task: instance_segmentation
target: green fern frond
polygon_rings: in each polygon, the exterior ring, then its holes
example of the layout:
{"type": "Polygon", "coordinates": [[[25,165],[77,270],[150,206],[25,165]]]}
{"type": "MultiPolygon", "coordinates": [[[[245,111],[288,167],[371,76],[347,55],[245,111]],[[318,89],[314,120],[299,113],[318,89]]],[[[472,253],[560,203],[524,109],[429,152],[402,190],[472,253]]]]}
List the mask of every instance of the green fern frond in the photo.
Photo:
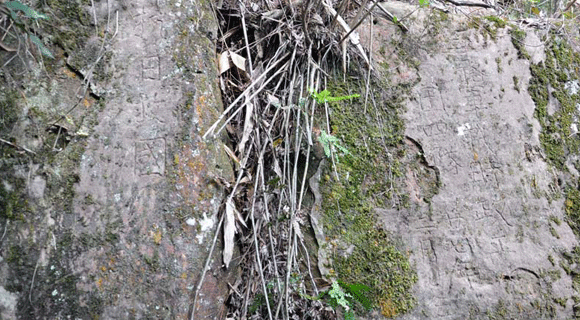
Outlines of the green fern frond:
{"type": "Polygon", "coordinates": [[[370,287],[360,283],[350,284],[345,283],[339,280],[339,284],[344,288],[346,292],[362,305],[366,310],[371,310],[374,305],[369,297],[370,287]]]}
{"type": "Polygon", "coordinates": [[[360,94],[355,94],[344,96],[336,96],[338,97],[331,96],[329,91],[328,90],[324,90],[318,93],[311,89],[310,93],[312,97],[316,102],[320,104],[328,102],[336,102],[360,97],[360,94]]]}

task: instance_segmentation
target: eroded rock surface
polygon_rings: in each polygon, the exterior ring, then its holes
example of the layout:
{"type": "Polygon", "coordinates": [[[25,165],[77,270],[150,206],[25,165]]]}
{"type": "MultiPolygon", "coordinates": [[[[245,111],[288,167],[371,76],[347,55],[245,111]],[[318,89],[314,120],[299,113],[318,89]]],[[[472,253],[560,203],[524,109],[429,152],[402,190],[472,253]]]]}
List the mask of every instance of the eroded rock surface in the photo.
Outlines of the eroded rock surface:
{"type": "MultiPolygon", "coordinates": [[[[94,6],[52,1],[44,10],[76,10],[71,15],[79,19],[78,38],[59,41],[61,47],[51,47],[58,59],[49,62],[48,74],[30,82],[22,95],[2,96],[3,112],[14,106],[18,121],[1,126],[3,136],[33,152],[15,152],[11,145],[3,144],[1,201],[8,206],[2,210],[1,309],[3,319],[90,319],[188,319],[193,307],[199,320],[223,316],[227,287],[218,258],[207,275],[196,306],[192,306],[193,296],[217,226],[217,217],[222,195],[219,179],[231,180],[232,170],[220,141],[208,142],[201,139],[204,130],[217,119],[221,105],[215,61],[215,39],[217,24],[209,2],[143,1],[95,1],[94,6]],[[80,78],[90,76],[89,96],[76,108],[71,109],[84,87],[80,78]],[[50,126],[50,119],[60,118],[59,126],[50,126]],[[52,140],[41,140],[50,132],[52,140]],[[64,186],[55,184],[62,178],[64,186]],[[36,141],[31,137],[37,129],[36,141]],[[19,199],[25,199],[18,208],[19,199]]],[[[55,24],[65,31],[74,26],[60,15],[55,24]]],[[[15,71],[6,69],[6,89],[15,71]]],[[[65,36],[66,32],[54,31],[55,38],[65,36]]]]}
{"type": "MultiPolygon", "coordinates": [[[[470,319],[489,318],[566,319],[572,317],[575,291],[571,279],[558,264],[562,253],[570,251],[577,243],[576,237],[565,221],[563,199],[558,180],[558,171],[548,164],[541,150],[538,136],[541,128],[534,116],[535,105],[528,93],[527,85],[530,78],[530,61],[520,56],[507,29],[491,27],[496,33],[488,33],[468,27],[460,18],[445,15],[440,24],[437,47],[429,47],[426,39],[419,48],[419,81],[407,103],[405,135],[419,146],[427,166],[438,170],[438,190],[436,195],[425,195],[425,188],[419,187],[424,178],[411,171],[407,172],[406,179],[410,195],[408,209],[375,209],[387,228],[407,245],[418,272],[418,282],[415,288],[418,306],[401,319],[470,319]]],[[[531,31],[524,42],[532,54],[530,60],[536,62],[542,59],[542,42],[531,31]]]]}

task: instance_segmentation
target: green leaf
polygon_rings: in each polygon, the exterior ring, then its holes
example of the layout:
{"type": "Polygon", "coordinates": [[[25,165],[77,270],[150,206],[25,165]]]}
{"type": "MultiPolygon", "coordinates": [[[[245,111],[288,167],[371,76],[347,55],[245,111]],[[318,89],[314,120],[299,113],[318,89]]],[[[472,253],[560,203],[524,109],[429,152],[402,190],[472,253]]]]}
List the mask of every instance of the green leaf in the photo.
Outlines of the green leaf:
{"type": "Polygon", "coordinates": [[[326,157],[330,158],[331,156],[331,150],[330,152],[332,136],[327,134],[324,130],[321,130],[321,133],[319,137],[319,141],[322,145],[323,146],[326,157]]]}
{"type": "Polygon", "coordinates": [[[46,56],[50,58],[54,59],[54,57],[50,51],[50,50],[47,49],[42,42],[37,36],[31,34],[30,37],[31,41],[35,44],[36,44],[41,53],[46,56]]]}
{"type": "Polygon", "coordinates": [[[345,290],[350,295],[363,306],[366,310],[371,311],[373,304],[369,297],[370,287],[363,284],[358,283],[352,284],[347,284],[339,280],[339,283],[345,290]]]}
{"type": "Polygon", "coordinates": [[[39,13],[33,9],[24,4],[19,1],[10,1],[5,4],[7,8],[11,10],[12,12],[17,11],[22,11],[25,15],[26,16],[33,19],[49,19],[46,15],[39,13]]]}

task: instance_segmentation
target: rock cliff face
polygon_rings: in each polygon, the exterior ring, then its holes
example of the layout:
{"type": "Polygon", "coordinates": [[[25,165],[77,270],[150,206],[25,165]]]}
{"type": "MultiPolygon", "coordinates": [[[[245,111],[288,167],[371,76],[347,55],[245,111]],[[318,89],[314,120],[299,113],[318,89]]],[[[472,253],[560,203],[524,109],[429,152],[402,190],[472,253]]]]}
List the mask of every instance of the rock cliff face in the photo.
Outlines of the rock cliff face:
{"type": "MultiPolygon", "coordinates": [[[[191,311],[194,292],[217,227],[217,212],[221,203],[222,191],[218,178],[229,180],[231,169],[219,141],[207,143],[199,138],[219,113],[221,102],[216,80],[215,47],[212,41],[216,34],[217,24],[209,2],[163,1],[94,1],[49,1],[37,10],[48,13],[53,24],[43,29],[45,38],[56,40],[57,46],[50,46],[57,59],[32,60],[21,50],[13,61],[14,53],[2,53],[2,111],[2,138],[8,142],[2,144],[0,215],[2,234],[1,319],[87,319],[91,318],[114,319],[186,319],[191,311]]],[[[218,267],[207,277],[195,307],[200,318],[213,318],[223,315],[226,283],[218,267]]]]}
{"type": "MultiPolygon", "coordinates": [[[[576,199],[569,194],[577,192],[577,171],[575,162],[577,151],[576,123],[578,115],[576,99],[578,53],[573,51],[565,38],[548,31],[528,29],[527,33],[494,17],[470,19],[458,15],[439,13],[428,16],[415,12],[410,20],[427,22],[427,33],[402,36],[416,40],[414,57],[421,61],[416,73],[410,74],[418,80],[405,104],[405,135],[409,151],[415,151],[422,160],[423,170],[437,171],[437,185],[435,195],[424,185],[432,180],[411,166],[403,173],[409,201],[403,209],[375,208],[376,213],[395,237],[402,239],[417,270],[418,280],[414,290],[418,301],[415,309],[400,319],[478,319],[489,318],[568,319],[573,317],[578,299],[575,270],[577,261],[575,228],[577,215],[576,199]],[[538,87],[548,101],[538,99],[538,87]],[[552,79],[539,84],[538,76],[552,79]],[[559,69],[555,77],[549,66],[559,69]],[[561,151],[552,156],[554,147],[561,151]]],[[[386,42],[384,35],[394,30],[379,26],[378,44],[386,42]]],[[[392,58],[382,56],[377,51],[378,59],[391,62],[392,58]]],[[[404,78],[409,73],[395,72],[395,77],[404,78]]],[[[393,5],[392,10],[405,10],[404,6],[393,5]]]]}
{"type": "MultiPolygon", "coordinates": [[[[376,71],[384,77],[373,82],[368,107],[359,101],[335,103],[328,107],[333,135],[351,152],[334,167],[326,160],[311,181],[317,241],[328,249],[320,254],[321,274],[352,282],[377,283],[377,306],[383,316],[405,319],[568,319],[578,315],[580,250],[577,246],[580,221],[578,106],[580,56],[568,39],[553,31],[517,28],[494,16],[471,17],[395,3],[384,5],[409,27],[408,34],[379,17],[370,29],[365,22],[359,29],[364,47],[371,49],[376,71]],[[333,259],[335,266],[321,265],[333,259]]],[[[32,45],[13,53],[0,51],[0,257],[0,319],[142,319],[187,319],[194,309],[197,319],[224,319],[229,283],[236,282],[235,262],[228,272],[221,267],[220,240],[200,291],[194,296],[215,234],[224,193],[223,181],[233,182],[233,171],[221,141],[200,138],[222,112],[215,51],[218,26],[212,1],[51,1],[37,8],[52,17],[51,23],[40,24],[40,33],[56,59],[41,59],[32,45]]],[[[360,93],[364,86],[347,77],[328,81],[328,87],[336,96],[360,93]]],[[[25,35],[14,31],[3,41],[14,46],[25,35]]]]}

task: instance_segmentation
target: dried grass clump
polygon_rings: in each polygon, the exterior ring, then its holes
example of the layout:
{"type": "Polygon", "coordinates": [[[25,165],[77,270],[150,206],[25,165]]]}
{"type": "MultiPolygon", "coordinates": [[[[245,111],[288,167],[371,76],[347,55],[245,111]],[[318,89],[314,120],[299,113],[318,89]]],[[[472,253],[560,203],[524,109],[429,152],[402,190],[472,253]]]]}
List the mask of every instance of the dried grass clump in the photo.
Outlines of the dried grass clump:
{"type": "Polygon", "coordinates": [[[313,126],[315,114],[329,116],[323,105],[311,99],[311,91],[318,92],[324,89],[327,76],[339,70],[345,71],[349,63],[356,65],[364,78],[370,70],[367,54],[359,42],[355,28],[377,4],[367,2],[324,0],[285,1],[275,0],[243,1],[223,0],[216,5],[220,26],[217,49],[220,72],[220,82],[225,108],[218,120],[205,134],[205,138],[216,137],[225,129],[233,144],[225,149],[235,164],[237,181],[225,182],[230,191],[220,223],[224,239],[223,261],[227,268],[233,261],[235,244],[241,249],[241,255],[235,262],[241,269],[241,278],[231,286],[228,319],[327,319],[336,317],[335,311],[329,308],[316,298],[327,283],[314,275],[319,274],[312,262],[301,227],[309,223],[309,210],[303,203],[308,183],[307,175],[320,159],[313,157],[316,139],[313,126]]]}

